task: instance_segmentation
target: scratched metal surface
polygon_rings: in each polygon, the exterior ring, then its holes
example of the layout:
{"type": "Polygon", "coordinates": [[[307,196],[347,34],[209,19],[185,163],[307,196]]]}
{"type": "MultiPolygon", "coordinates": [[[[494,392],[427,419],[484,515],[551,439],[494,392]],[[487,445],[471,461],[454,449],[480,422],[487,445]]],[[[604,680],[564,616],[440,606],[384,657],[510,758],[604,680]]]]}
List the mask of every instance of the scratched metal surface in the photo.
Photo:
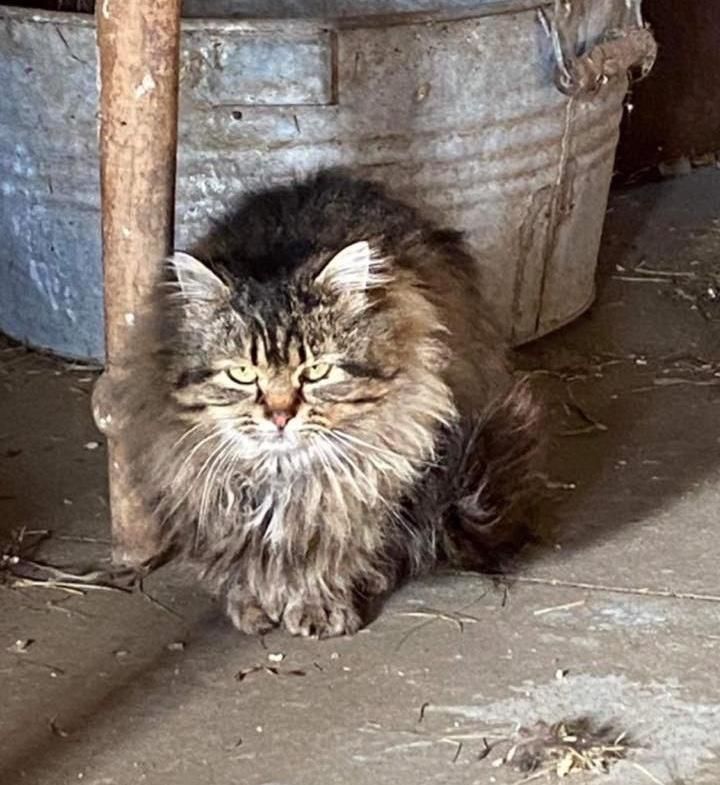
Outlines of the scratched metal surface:
{"type": "MultiPolygon", "coordinates": [[[[344,164],[388,183],[405,197],[435,209],[446,223],[465,229],[477,255],[496,318],[512,341],[523,342],[560,326],[578,315],[592,301],[595,266],[626,83],[623,78],[609,82],[594,98],[569,100],[554,87],[552,50],[537,16],[539,1],[515,0],[446,3],[433,17],[430,0],[375,0],[354,6],[358,16],[347,19],[349,3],[273,3],[262,7],[286,18],[262,19],[187,19],[182,50],[177,242],[181,248],[203,231],[210,216],[225,209],[233,195],[252,187],[286,180],[324,164],[344,164]]],[[[98,165],[96,143],[96,56],[93,17],[0,7],[0,277],[0,331],[66,356],[98,359],[103,357],[98,165]]],[[[577,19],[577,46],[584,49],[623,19],[625,0],[597,0],[577,19]]],[[[210,16],[222,10],[223,2],[196,0],[185,5],[189,14],[210,16]]]]}

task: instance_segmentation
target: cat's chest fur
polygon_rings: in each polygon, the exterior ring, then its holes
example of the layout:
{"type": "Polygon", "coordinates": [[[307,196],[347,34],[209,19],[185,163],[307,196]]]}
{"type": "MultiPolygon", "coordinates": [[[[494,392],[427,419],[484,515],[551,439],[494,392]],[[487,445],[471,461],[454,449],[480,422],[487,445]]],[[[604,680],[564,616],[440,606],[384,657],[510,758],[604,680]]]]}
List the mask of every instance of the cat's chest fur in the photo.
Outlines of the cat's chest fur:
{"type": "Polygon", "coordinates": [[[387,488],[368,483],[362,484],[351,476],[339,477],[323,470],[322,466],[309,466],[305,475],[279,463],[273,477],[258,479],[251,473],[233,478],[218,500],[217,509],[219,513],[212,516],[208,522],[224,540],[235,538],[239,551],[252,544],[256,547],[264,546],[271,550],[286,547],[300,555],[307,551],[318,534],[332,538],[339,548],[362,528],[364,518],[380,515],[388,504],[380,501],[387,488]]]}

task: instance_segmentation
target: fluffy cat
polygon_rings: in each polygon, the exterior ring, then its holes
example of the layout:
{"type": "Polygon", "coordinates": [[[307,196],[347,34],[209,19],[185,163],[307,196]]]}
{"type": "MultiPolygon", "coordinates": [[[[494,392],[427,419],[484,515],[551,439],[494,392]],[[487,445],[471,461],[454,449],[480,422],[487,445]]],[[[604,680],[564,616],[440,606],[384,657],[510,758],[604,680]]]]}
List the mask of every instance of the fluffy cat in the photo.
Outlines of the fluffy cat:
{"type": "Polygon", "coordinates": [[[526,386],[513,381],[502,344],[488,322],[475,263],[458,233],[442,229],[374,184],[331,169],[298,184],[249,195],[188,254],[175,253],[158,288],[152,327],[138,333],[135,369],[124,392],[124,430],[137,485],[159,523],[166,549],[196,566],[201,577],[222,600],[236,628],[251,634],[280,625],[293,634],[327,636],[353,633],[364,623],[369,607],[404,579],[442,563],[484,569],[513,543],[532,503],[538,439],[537,409],[526,386]]]}

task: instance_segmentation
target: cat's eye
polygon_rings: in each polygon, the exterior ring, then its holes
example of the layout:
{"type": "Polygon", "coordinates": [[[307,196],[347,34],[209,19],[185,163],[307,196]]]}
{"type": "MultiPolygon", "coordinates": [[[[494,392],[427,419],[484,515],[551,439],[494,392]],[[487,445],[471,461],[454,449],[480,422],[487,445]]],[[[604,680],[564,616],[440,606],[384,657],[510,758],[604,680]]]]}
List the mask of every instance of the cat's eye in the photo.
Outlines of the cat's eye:
{"type": "Polygon", "coordinates": [[[257,371],[252,365],[240,365],[231,368],[226,371],[229,378],[235,383],[244,385],[253,384],[257,379],[257,371]]]}
{"type": "Polygon", "coordinates": [[[305,367],[303,371],[303,378],[309,382],[318,382],[327,376],[331,369],[331,365],[327,363],[317,363],[305,367]]]}

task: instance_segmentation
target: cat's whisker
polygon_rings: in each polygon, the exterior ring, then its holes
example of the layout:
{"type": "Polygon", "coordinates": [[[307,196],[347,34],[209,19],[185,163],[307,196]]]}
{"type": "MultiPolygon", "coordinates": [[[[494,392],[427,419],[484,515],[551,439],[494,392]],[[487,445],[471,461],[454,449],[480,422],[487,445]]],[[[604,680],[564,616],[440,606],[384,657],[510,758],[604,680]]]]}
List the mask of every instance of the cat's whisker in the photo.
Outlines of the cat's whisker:
{"type": "MultiPolygon", "coordinates": [[[[401,453],[379,447],[349,434],[345,431],[334,429],[331,432],[335,438],[355,449],[362,455],[362,450],[357,448],[369,450],[373,453],[391,461],[402,460],[405,458],[401,453]]],[[[391,464],[386,465],[391,466],[391,464]]]]}
{"type": "Polygon", "coordinates": [[[321,448],[318,452],[318,456],[325,476],[333,494],[335,495],[335,503],[344,507],[346,503],[345,497],[343,493],[343,489],[333,468],[332,462],[328,459],[327,452],[321,448]]]}
{"type": "Polygon", "coordinates": [[[401,511],[399,511],[389,504],[383,499],[381,497],[381,502],[385,510],[396,523],[402,528],[406,535],[412,539],[418,538],[418,532],[411,527],[410,523],[406,520],[401,511]]]}
{"type": "Polygon", "coordinates": [[[210,501],[210,496],[217,491],[215,484],[215,479],[227,460],[232,460],[233,456],[232,448],[233,444],[232,436],[226,435],[219,446],[213,454],[213,458],[206,472],[200,499],[200,508],[198,524],[199,528],[206,528],[206,515],[210,501]]]}
{"type": "Polygon", "coordinates": [[[205,423],[201,422],[195,424],[182,433],[178,439],[172,444],[170,448],[171,452],[175,452],[181,445],[186,439],[198,430],[205,427],[205,423]]]}
{"type": "Polygon", "coordinates": [[[205,436],[198,442],[195,443],[188,453],[178,470],[178,474],[182,473],[189,462],[191,462],[197,453],[202,447],[213,439],[223,436],[221,429],[219,427],[215,427],[205,436]]]}
{"type": "Polygon", "coordinates": [[[368,504],[373,504],[379,493],[377,481],[370,478],[367,473],[363,470],[358,462],[354,461],[344,448],[340,450],[328,435],[324,434],[320,436],[324,441],[331,456],[351,487],[358,499],[363,500],[368,504]]]}
{"type": "Polygon", "coordinates": [[[338,467],[345,477],[359,499],[363,499],[363,493],[358,481],[364,486],[365,493],[368,497],[367,501],[371,502],[377,497],[377,489],[376,484],[372,483],[367,476],[357,464],[345,452],[338,450],[336,445],[326,433],[318,432],[317,436],[326,447],[333,458],[337,463],[338,467]]]}
{"type": "Polygon", "coordinates": [[[405,458],[404,454],[397,450],[395,450],[390,447],[383,447],[379,446],[348,432],[349,431],[337,428],[332,432],[364,448],[372,450],[392,458],[405,458]]]}
{"type": "Polygon", "coordinates": [[[384,464],[378,469],[372,459],[368,460],[368,456],[352,445],[340,441],[334,432],[326,432],[322,436],[329,441],[338,460],[346,462],[355,476],[363,481],[372,498],[376,498],[379,492],[377,473],[384,473],[384,464]],[[370,476],[367,470],[372,470],[372,479],[370,476]]]}
{"type": "Polygon", "coordinates": [[[373,478],[372,482],[377,485],[377,477],[399,477],[414,472],[406,461],[396,460],[391,463],[386,460],[383,456],[379,456],[371,452],[364,451],[348,442],[342,441],[336,434],[332,437],[339,446],[342,452],[352,456],[357,463],[361,463],[366,468],[367,472],[372,471],[373,478]]]}
{"type": "MultiPolygon", "coordinates": [[[[366,480],[368,487],[372,492],[370,501],[378,501],[386,511],[401,527],[410,536],[415,537],[417,533],[413,531],[409,524],[397,509],[388,503],[382,496],[378,494],[377,488],[369,481],[364,473],[358,468],[356,464],[353,465],[359,476],[366,480]]],[[[329,439],[333,437],[337,437],[337,433],[333,432],[321,432],[317,434],[324,438],[329,439]]],[[[333,448],[334,455],[339,459],[345,458],[350,459],[342,452],[337,451],[333,448]]],[[[350,448],[362,458],[364,456],[357,448],[350,448]]],[[[347,448],[350,445],[343,445],[347,448]]],[[[359,490],[356,484],[355,489],[359,490]]],[[[364,498],[360,495],[359,498],[364,498]]]]}
{"type": "Polygon", "coordinates": [[[370,455],[365,455],[366,459],[372,461],[382,470],[395,471],[398,467],[398,462],[413,466],[429,465],[428,461],[420,457],[410,456],[397,451],[380,447],[358,437],[338,429],[334,429],[333,432],[337,438],[344,442],[349,446],[351,445],[357,449],[361,455],[363,450],[368,450],[380,458],[370,455]]]}
{"type": "MultiPolygon", "coordinates": [[[[398,460],[404,461],[415,467],[437,468],[438,464],[431,458],[424,458],[417,454],[411,455],[393,451],[389,449],[385,450],[346,432],[347,431],[333,431],[346,438],[351,439],[359,448],[370,449],[388,455],[398,460]]],[[[423,440],[422,444],[416,446],[422,448],[422,452],[432,455],[433,449],[431,444],[426,444],[427,440],[423,440]]]]}
{"type": "Polygon", "coordinates": [[[225,457],[217,469],[218,503],[219,505],[224,497],[226,500],[226,515],[230,515],[233,509],[235,502],[235,494],[232,487],[234,474],[237,468],[238,463],[238,459],[234,450],[228,449],[225,457]]]}
{"type": "MultiPolygon", "coordinates": [[[[210,433],[194,445],[179,467],[175,472],[174,481],[181,482],[185,479],[184,475],[185,469],[200,449],[206,444],[214,439],[223,437],[223,431],[217,425],[210,433]]],[[[192,492],[197,482],[202,476],[209,462],[215,453],[213,451],[210,456],[202,465],[198,472],[188,484],[186,489],[178,498],[170,509],[163,517],[162,523],[166,523],[180,508],[192,492]]]]}

